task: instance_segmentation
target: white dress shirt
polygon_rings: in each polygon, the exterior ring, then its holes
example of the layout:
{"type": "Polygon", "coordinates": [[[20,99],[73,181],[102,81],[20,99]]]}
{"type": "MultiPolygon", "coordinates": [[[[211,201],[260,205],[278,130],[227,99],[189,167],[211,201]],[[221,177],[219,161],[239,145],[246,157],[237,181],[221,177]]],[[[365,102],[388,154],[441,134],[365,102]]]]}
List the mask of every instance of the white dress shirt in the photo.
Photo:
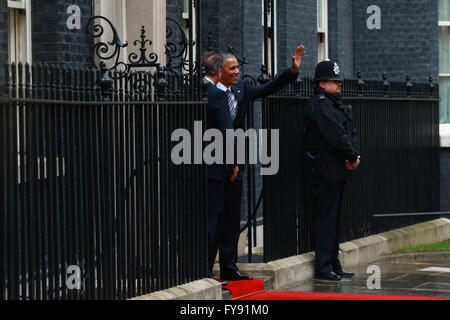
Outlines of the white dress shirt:
{"type": "Polygon", "coordinates": [[[203,77],[210,82],[211,82],[212,85],[215,86],[214,81],[208,77],[203,77]]]}
{"type": "Polygon", "coordinates": [[[233,100],[233,107],[237,109],[238,101],[235,95],[231,89],[232,88],[228,88],[225,86],[220,82],[218,82],[217,87],[217,88],[226,92],[228,90],[230,90],[231,96],[233,100]]]}

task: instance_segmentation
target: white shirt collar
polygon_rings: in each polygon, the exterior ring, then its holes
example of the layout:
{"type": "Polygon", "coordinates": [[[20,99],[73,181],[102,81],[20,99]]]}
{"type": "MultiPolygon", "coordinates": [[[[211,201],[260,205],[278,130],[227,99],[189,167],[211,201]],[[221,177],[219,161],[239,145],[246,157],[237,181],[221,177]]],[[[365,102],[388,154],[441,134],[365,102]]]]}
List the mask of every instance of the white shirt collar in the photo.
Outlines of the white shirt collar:
{"type": "Polygon", "coordinates": [[[215,86],[214,83],[214,81],[208,77],[206,77],[204,78],[210,82],[215,86]]]}
{"type": "Polygon", "coordinates": [[[219,89],[223,91],[226,91],[230,89],[231,92],[231,90],[232,89],[228,88],[220,82],[218,82],[217,87],[219,89]]]}

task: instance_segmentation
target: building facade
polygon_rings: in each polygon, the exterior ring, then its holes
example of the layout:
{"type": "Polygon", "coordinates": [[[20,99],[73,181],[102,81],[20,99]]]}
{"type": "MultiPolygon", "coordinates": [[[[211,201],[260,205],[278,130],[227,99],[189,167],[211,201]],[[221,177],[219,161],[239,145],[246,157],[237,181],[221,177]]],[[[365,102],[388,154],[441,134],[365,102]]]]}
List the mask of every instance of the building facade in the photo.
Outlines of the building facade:
{"type": "MultiPolygon", "coordinates": [[[[201,19],[200,30],[192,30],[196,25],[189,22],[190,5],[198,2],[190,0],[1,0],[0,5],[0,64],[21,61],[31,63],[42,62],[58,64],[81,65],[90,64],[93,39],[85,33],[87,21],[94,15],[106,16],[115,26],[121,39],[130,43],[120,58],[125,63],[133,49],[133,41],[138,39],[143,25],[149,39],[153,40],[152,51],[157,53],[161,63],[165,63],[166,30],[170,23],[177,22],[188,35],[202,34],[202,46],[196,50],[205,50],[209,47],[224,51],[232,50],[245,64],[241,66],[245,74],[250,74],[256,77],[261,73],[261,64],[268,64],[270,74],[274,74],[289,66],[291,55],[296,45],[303,44],[307,51],[301,71],[302,76],[313,76],[314,68],[318,61],[329,58],[339,62],[344,78],[356,78],[359,72],[363,79],[381,79],[384,71],[389,81],[404,81],[409,73],[412,83],[423,83],[432,78],[435,83],[440,82],[441,101],[440,116],[442,141],[441,164],[441,196],[442,210],[450,210],[450,201],[446,198],[450,191],[450,138],[446,131],[450,122],[450,69],[449,41],[450,37],[450,0],[400,0],[396,1],[382,0],[217,0],[201,1],[201,19]],[[270,41],[265,43],[265,30],[270,41]]],[[[4,83],[5,75],[1,70],[0,83],[4,83]]],[[[256,118],[257,126],[262,121],[256,118]]],[[[105,32],[105,39],[111,35],[105,32]]]]}
{"type": "MultiPolygon", "coordinates": [[[[268,7],[268,36],[274,43],[273,57],[270,47],[268,60],[275,63],[275,73],[289,65],[291,54],[296,44],[304,44],[308,51],[301,74],[311,76],[317,61],[328,58],[338,61],[345,77],[354,78],[359,70],[363,79],[380,79],[383,72],[393,81],[405,81],[406,74],[410,74],[413,82],[426,82],[432,76],[436,81],[440,74],[444,84],[447,80],[448,38],[447,14],[442,13],[447,7],[447,0],[416,1],[324,0],[210,0],[201,2],[201,20],[202,48],[207,49],[209,34],[215,49],[227,51],[230,45],[238,56],[246,58],[248,73],[258,74],[261,63],[268,61],[264,55],[264,6],[268,7]],[[442,70],[439,69],[439,49],[441,53],[442,70]]],[[[93,15],[104,15],[115,25],[121,38],[131,42],[138,38],[142,26],[146,26],[147,34],[152,39],[154,49],[163,59],[167,18],[179,21],[187,29],[189,0],[64,0],[60,1],[6,0],[0,3],[0,56],[2,62],[13,61],[61,63],[88,63],[92,39],[87,36],[85,30],[88,19],[93,15]]],[[[442,112],[443,121],[448,122],[446,114],[442,112]]]]}

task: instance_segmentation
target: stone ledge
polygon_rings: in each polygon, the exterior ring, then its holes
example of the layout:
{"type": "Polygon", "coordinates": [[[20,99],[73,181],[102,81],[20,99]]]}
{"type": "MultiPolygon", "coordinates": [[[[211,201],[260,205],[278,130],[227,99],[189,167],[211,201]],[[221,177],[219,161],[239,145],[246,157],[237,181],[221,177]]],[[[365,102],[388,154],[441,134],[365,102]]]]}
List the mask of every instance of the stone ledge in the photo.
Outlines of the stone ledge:
{"type": "Polygon", "coordinates": [[[425,222],[401,228],[356,240],[340,244],[340,258],[342,265],[347,267],[363,263],[369,263],[376,260],[382,255],[391,254],[405,247],[420,244],[434,243],[446,240],[450,238],[450,220],[445,218],[425,222]]]}
{"type": "Polygon", "coordinates": [[[165,290],[152,293],[148,295],[138,297],[130,300],[222,300],[222,287],[220,283],[212,279],[203,279],[183,285],[165,290]]]}
{"type": "Polygon", "coordinates": [[[340,249],[339,258],[343,266],[346,267],[360,264],[361,263],[374,261],[378,257],[384,253],[387,249],[387,240],[379,235],[373,235],[368,237],[363,238],[340,244],[340,249]]]}
{"type": "Polygon", "coordinates": [[[397,251],[405,247],[420,244],[425,244],[434,243],[446,240],[450,238],[450,219],[444,218],[430,221],[382,233],[378,235],[385,238],[387,242],[387,248],[384,254],[389,254],[397,251]]]}

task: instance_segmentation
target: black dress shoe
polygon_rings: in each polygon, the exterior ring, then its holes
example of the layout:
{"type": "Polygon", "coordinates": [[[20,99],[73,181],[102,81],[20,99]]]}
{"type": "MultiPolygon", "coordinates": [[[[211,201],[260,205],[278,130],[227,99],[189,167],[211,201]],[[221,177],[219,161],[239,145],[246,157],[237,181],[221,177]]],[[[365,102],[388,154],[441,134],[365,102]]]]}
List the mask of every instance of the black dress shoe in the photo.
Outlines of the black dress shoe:
{"type": "Polygon", "coordinates": [[[344,278],[352,278],[355,274],[352,272],[346,271],[342,269],[340,270],[335,271],[336,274],[344,278]]]}
{"type": "MultiPolygon", "coordinates": [[[[216,280],[216,279],[211,271],[208,271],[208,278],[216,280]]],[[[228,283],[224,281],[219,281],[219,283],[223,286],[228,286],[228,283]]]]}
{"type": "Polygon", "coordinates": [[[332,272],[330,272],[323,274],[319,274],[314,277],[319,280],[336,281],[340,281],[342,279],[341,276],[340,276],[335,273],[331,271],[332,272]]]}
{"type": "Polygon", "coordinates": [[[234,271],[229,271],[221,273],[220,279],[223,280],[237,281],[244,280],[253,280],[253,277],[241,274],[238,270],[234,271]]]}

